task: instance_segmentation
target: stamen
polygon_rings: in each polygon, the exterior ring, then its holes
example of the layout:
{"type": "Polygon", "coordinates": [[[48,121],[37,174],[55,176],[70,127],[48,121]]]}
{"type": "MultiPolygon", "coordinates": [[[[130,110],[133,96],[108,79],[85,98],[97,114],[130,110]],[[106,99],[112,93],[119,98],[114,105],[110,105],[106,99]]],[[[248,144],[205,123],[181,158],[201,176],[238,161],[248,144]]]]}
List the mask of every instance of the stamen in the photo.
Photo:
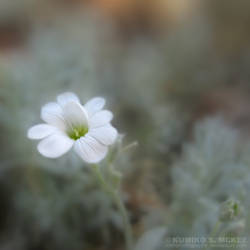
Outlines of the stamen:
{"type": "Polygon", "coordinates": [[[72,128],[69,132],[68,130],[68,135],[71,139],[76,140],[77,140],[85,135],[88,131],[88,127],[82,126],[80,127],[76,127],[72,128]]]}

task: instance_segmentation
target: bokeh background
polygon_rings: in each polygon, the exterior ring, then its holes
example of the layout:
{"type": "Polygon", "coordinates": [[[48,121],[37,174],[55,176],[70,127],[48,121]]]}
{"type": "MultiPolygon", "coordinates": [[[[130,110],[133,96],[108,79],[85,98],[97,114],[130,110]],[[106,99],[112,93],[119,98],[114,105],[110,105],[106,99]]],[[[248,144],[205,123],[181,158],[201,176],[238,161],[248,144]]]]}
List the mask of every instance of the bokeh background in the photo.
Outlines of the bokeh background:
{"type": "MultiPolygon", "coordinates": [[[[137,140],[137,147],[117,157],[115,167],[124,174],[122,189],[124,201],[129,212],[135,238],[139,241],[135,250],[171,249],[160,243],[165,229],[164,237],[209,236],[220,215],[221,204],[228,199],[238,200],[242,211],[240,216],[222,224],[221,233],[225,235],[247,237],[250,232],[250,34],[250,2],[245,0],[100,0],[0,0],[0,250],[124,250],[121,217],[110,199],[99,187],[88,168],[73,152],[55,160],[43,158],[36,150],[36,143],[27,139],[26,132],[29,127],[40,122],[40,107],[65,91],[76,92],[83,102],[95,96],[104,96],[107,100],[107,105],[115,114],[114,125],[123,136],[123,146],[137,140]]],[[[250,249],[250,242],[245,246],[238,246],[239,249],[250,249]]],[[[188,249],[179,245],[180,250],[188,249]]]]}

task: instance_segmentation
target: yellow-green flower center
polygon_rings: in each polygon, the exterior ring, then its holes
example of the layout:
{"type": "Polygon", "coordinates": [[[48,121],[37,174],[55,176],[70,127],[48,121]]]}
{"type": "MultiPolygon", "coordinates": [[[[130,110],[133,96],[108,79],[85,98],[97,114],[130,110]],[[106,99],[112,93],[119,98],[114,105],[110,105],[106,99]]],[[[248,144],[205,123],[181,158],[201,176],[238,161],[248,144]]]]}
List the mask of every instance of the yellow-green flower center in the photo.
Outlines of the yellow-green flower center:
{"type": "Polygon", "coordinates": [[[71,139],[76,140],[77,140],[85,135],[88,131],[88,127],[84,126],[79,126],[81,127],[75,127],[69,131],[68,130],[68,135],[71,139]]]}

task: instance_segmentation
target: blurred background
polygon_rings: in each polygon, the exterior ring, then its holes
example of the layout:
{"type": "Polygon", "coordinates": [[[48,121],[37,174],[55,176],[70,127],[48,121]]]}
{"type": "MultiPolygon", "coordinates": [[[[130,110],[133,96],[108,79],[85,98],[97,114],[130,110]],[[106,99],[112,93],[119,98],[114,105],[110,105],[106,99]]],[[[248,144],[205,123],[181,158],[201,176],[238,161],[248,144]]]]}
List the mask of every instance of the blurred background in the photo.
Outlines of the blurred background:
{"type": "MultiPolygon", "coordinates": [[[[229,199],[237,200],[241,211],[240,215],[223,222],[221,226],[221,234],[236,237],[248,236],[250,232],[250,65],[250,2],[243,0],[147,0],[0,0],[0,250],[124,250],[121,216],[109,197],[101,190],[87,167],[73,152],[55,160],[45,159],[36,151],[36,143],[27,139],[26,134],[29,127],[40,122],[40,107],[65,91],[72,91],[78,94],[83,103],[95,95],[107,98],[107,105],[115,114],[113,123],[124,136],[123,145],[138,141],[138,147],[116,158],[115,167],[124,174],[122,189],[125,203],[129,213],[135,239],[139,241],[136,250],[171,249],[161,243],[150,248],[148,242],[161,242],[160,228],[166,229],[165,237],[209,236],[219,218],[222,204],[229,199]]],[[[238,249],[250,249],[250,242],[238,249]]],[[[184,245],[174,249],[187,249],[184,245]]]]}

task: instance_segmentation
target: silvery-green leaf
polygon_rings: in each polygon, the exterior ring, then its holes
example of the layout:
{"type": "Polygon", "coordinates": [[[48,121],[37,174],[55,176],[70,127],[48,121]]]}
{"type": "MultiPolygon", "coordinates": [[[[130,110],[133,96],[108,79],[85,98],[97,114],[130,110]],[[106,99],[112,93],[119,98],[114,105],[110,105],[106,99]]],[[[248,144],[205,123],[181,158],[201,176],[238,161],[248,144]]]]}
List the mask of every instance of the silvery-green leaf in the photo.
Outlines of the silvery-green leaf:
{"type": "Polygon", "coordinates": [[[166,228],[164,227],[159,227],[152,229],[144,233],[138,241],[135,247],[135,250],[155,250],[162,245],[164,245],[164,243],[163,239],[166,233],[166,228]]]}

